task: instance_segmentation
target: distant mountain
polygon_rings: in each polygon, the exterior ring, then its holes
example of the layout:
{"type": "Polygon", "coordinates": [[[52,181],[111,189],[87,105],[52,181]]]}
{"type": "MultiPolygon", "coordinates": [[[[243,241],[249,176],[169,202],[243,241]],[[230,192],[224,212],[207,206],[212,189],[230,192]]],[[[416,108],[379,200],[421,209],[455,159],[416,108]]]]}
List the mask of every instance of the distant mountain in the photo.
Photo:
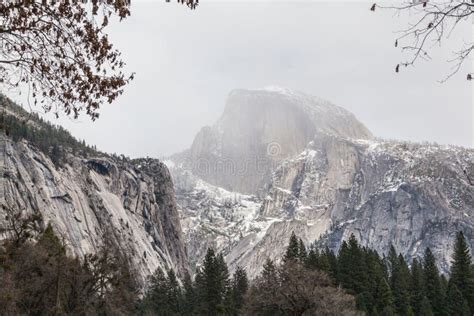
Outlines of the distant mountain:
{"type": "Polygon", "coordinates": [[[352,233],[365,245],[385,253],[391,243],[408,258],[420,255],[425,247],[431,247],[438,259],[442,269],[446,270],[450,262],[450,250],[455,232],[462,229],[470,243],[474,247],[474,151],[467,148],[375,140],[371,133],[351,113],[326,101],[285,89],[272,88],[261,90],[236,90],[230,94],[224,114],[214,126],[205,128],[199,132],[189,150],[172,157],[166,162],[173,176],[185,236],[192,265],[199,264],[206,248],[212,246],[224,252],[231,267],[245,266],[253,276],[267,257],[275,259],[281,254],[292,231],[309,243],[317,241],[319,246],[329,245],[334,250],[352,233]]]}
{"type": "Polygon", "coordinates": [[[361,123],[349,112],[324,100],[285,89],[271,87],[260,90],[236,90],[230,93],[223,115],[213,127],[203,127],[196,136],[190,149],[178,155],[174,156],[174,160],[180,163],[205,181],[232,191],[255,194],[262,191],[262,187],[269,181],[273,167],[285,159],[300,153],[313,138],[316,132],[324,132],[353,138],[372,139],[372,135],[365,126],[361,123]]]}
{"type": "Polygon", "coordinates": [[[43,227],[50,223],[60,236],[64,237],[71,253],[80,257],[88,253],[95,253],[106,239],[127,255],[141,282],[159,267],[175,269],[178,275],[183,276],[188,270],[188,261],[175,200],[174,189],[168,170],[164,164],[154,159],[138,159],[134,160],[104,154],[78,141],[66,131],[54,126],[27,112],[2,96],[0,100],[4,116],[2,122],[5,126],[0,135],[0,171],[2,175],[0,185],[0,227],[8,226],[6,209],[18,212],[41,214],[43,227]]]}

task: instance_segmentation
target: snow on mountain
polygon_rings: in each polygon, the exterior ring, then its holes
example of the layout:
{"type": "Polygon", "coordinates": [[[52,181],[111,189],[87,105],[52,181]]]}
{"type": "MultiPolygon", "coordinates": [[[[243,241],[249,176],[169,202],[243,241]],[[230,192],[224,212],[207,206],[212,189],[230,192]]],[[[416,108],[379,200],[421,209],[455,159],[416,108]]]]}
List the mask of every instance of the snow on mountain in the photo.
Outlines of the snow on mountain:
{"type": "Polygon", "coordinates": [[[171,158],[174,164],[169,166],[176,188],[176,194],[192,266],[198,265],[209,245],[224,253],[232,271],[237,265],[245,266],[251,276],[255,276],[266,258],[279,259],[293,230],[308,244],[317,240],[319,246],[328,245],[336,251],[342,240],[354,233],[361,243],[385,253],[391,243],[409,258],[420,255],[428,245],[440,260],[440,267],[444,269],[449,265],[449,253],[455,232],[461,229],[474,247],[474,150],[465,148],[403,142],[375,140],[370,132],[349,112],[326,101],[286,89],[272,87],[254,91],[236,90],[230,94],[224,114],[214,127],[204,128],[196,137],[191,149],[171,158]]]}

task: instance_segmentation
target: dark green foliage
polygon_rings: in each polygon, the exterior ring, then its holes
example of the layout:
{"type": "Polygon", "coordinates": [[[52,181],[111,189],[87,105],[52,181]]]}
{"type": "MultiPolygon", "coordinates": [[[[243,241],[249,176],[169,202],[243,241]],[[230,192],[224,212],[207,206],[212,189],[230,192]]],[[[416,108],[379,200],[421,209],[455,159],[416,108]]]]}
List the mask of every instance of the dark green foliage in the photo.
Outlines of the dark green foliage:
{"type": "Polygon", "coordinates": [[[455,287],[457,289],[461,292],[464,301],[468,305],[470,310],[474,311],[474,276],[471,269],[472,259],[470,254],[469,247],[462,232],[459,232],[456,236],[456,241],[455,241],[453,258],[451,270],[451,274],[448,287],[448,294],[449,292],[450,285],[453,292],[455,287]]]}
{"type": "Polygon", "coordinates": [[[84,156],[97,153],[96,149],[85,144],[85,142],[76,139],[66,130],[60,126],[53,125],[39,117],[36,113],[29,113],[19,106],[15,104],[7,98],[0,94],[0,106],[8,110],[8,114],[2,113],[0,120],[2,123],[0,130],[4,128],[6,135],[15,141],[26,140],[38,148],[42,152],[49,157],[56,166],[62,166],[66,157],[66,152],[70,152],[76,155],[82,155],[84,156]]]}
{"type": "Polygon", "coordinates": [[[429,301],[435,315],[443,315],[443,297],[441,287],[439,271],[436,265],[434,256],[429,248],[427,248],[424,257],[423,262],[424,284],[424,292],[426,296],[429,301]]]}
{"type": "Polygon", "coordinates": [[[378,287],[378,292],[376,298],[376,302],[377,300],[376,306],[378,311],[382,312],[384,311],[386,307],[388,307],[392,308],[394,302],[392,292],[388,283],[386,279],[384,278],[379,282],[378,287]]]}
{"type": "Polygon", "coordinates": [[[430,302],[426,296],[424,296],[420,303],[420,307],[419,310],[416,315],[425,316],[434,316],[430,302]]]}
{"type": "Polygon", "coordinates": [[[229,273],[222,254],[216,255],[213,249],[208,249],[201,269],[197,272],[196,279],[196,292],[197,298],[196,309],[197,313],[204,315],[218,315],[228,313],[230,312],[232,301],[232,296],[230,284],[229,273]]]}
{"type": "Polygon", "coordinates": [[[87,255],[82,262],[76,258],[68,256],[65,245],[61,239],[54,233],[52,226],[48,225],[45,230],[35,232],[40,235],[37,240],[21,239],[21,243],[11,239],[3,240],[0,249],[0,315],[127,315],[136,313],[136,306],[137,296],[136,285],[126,262],[120,253],[113,251],[112,245],[106,245],[96,255],[87,255]]]}
{"type": "Polygon", "coordinates": [[[409,268],[404,258],[392,246],[387,258],[382,259],[377,252],[360,246],[354,236],[342,243],[337,257],[327,247],[321,252],[313,245],[307,254],[305,244],[293,234],[281,265],[267,259],[259,276],[249,284],[245,270],[241,267],[237,267],[231,278],[223,255],[209,248],[194,281],[187,275],[180,282],[172,269],[166,272],[159,269],[151,277],[141,304],[137,305],[137,287],[126,260],[108,244],[97,255],[87,255],[82,262],[68,256],[64,242],[55,235],[51,225],[37,235],[36,242],[31,241],[38,219],[28,217],[14,216],[7,212],[12,222],[23,220],[28,222],[17,226],[26,232],[12,235],[0,246],[0,315],[32,314],[37,315],[75,314],[86,315],[129,315],[133,314],[156,315],[335,315],[377,315],[466,316],[471,315],[470,285],[472,280],[472,263],[467,244],[462,234],[458,234],[454,250],[452,272],[450,280],[439,274],[434,257],[430,249],[426,249],[422,264],[415,258],[409,268]]]}
{"type": "Polygon", "coordinates": [[[462,293],[459,289],[454,282],[450,282],[448,286],[446,297],[446,308],[448,315],[452,315],[467,316],[471,315],[468,303],[464,298],[462,293]]]}
{"type": "Polygon", "coordinates": [[[320,254],[318,249],[314,247],[311,247],[304,262],[307,268],[313,270],[318,269],[323,270],[320,264],[320,254]]]}
{"type": "Polygon", "coordinates": [[[173,270],[169,270],[166,275],[159,267],[152,276],[151,276],[148,289],[143,300],[143,312],[159,315],[177,315],[181,313],[180,304],[182,300],[181,293],[181,289],[173,270]]]}
{"type": "Polygon", "coordinates": [[[371,311],[374,305],[373,289],[369,281],[368,268],[368,254],[365,249],[360,247],[354,235],[351,235],[348,243],[343,242],[340,249],[337,260],[338,273],[339,283],[351,294],[356,295],[357,307],[361,310],[366,312],[371,311]]]}
{"type": "Polygon", "coordinates": [[[299,241],[294,232],[292,232],[286,252],[286,253],[283,259],[285,261],[290,261],[292,260],[296,261],[299,259],[300,249],[300,245],[299,241]]]}
{"type": "Polygon", "coordinates": [[[416,258],[412,261],[410,281],[410,301],[413,311],[416,315],[420,314],[421,309],[421,305],[424,297],[423,267],[416,258]]]}
{"type": "Polygon", "coordinates": [[[306,247],[302,239],[299,239],[299,246],[298,253],[298,257],[300,261],[300,262],[304,262],[306,260],[307,256],[307,252],[306,247]]]}
{"type": "Polygon", "coordinates": [[[320,266],[323,271],[327,271],[329,275],[336,282],[334,283],[339,284],[338,281],[339,277],[338,276],[338,261],[337,257],[334,252],[327,247],[326,247],[324,251],[321,256],[320,266]],[[327,265],[327,270],[325,268],[327,265]]]}
{"type": "Polygon", "coordinates": [[[407,315],[411,313],[410,298],[410,272],[406,262],[401,254],[399,254],[396,269],[391,277],[392,279],[395,308],[398,313],[402,315],[407,315]]]}
{"type": "Polygon", "coordinates": [[[467,242],[462,234],[458,233],[453,258],[453,273],[448,286],[448,282],[444,275],[440,275],[435,259],[430,249],[426,249],[423,261],[413,259],[410,269],[402,255],[397,253],[394,247],[390,248],[387,258],[382,259],[375,251],[361,247],[352,235],[348,241],[342,241],[337,258],[333,257],[327,248],[320,254],[317,248],[311,247],[304,265],[312,270],[316,269],[325,270],[329,272],[333,282],[338,283],[356,297],[357,308],[369,315],[470,315],[472,299],[466,299],[465,296],[470,297],[472,274],[472,262],[467,242]],[[332,272],[333,267],[337,267],[337,273],[332,272]]]}
{"type": "Polygon", "coordinates": [[[248,282],[247,273],[243,268],[239,266],[234,273],[232,281],[232,300],[233,304],[232,309],[232,315],[239,315],[244,306],[245,302],[244,298],[249,286],[248,282]]]}
{"type": "Polygon", "coordinates": [[[182,315],[193,315],[193,313],[196,303],[196,294],[195,290],[194,285],[189,274],[186,274],[184,278],[183,285],[183,294],[181,298],[181,304],[182,308],[181,309],[182,315]]]}

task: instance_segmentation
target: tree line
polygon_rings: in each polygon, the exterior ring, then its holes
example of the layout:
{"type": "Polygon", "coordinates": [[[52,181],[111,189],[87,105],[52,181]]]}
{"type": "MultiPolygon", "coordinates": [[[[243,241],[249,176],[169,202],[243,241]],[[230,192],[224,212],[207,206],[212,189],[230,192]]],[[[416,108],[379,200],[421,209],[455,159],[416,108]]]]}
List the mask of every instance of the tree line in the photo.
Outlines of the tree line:
{"type": "Polygon", "coordinates": [[[167,270],[157,269],[144,286],[142,293],[125,255],[115,250],[114,245],[105,245],[95,254],[79,259],[68,254],[64,240],[54,232],[53,227],[48,224],[44,230],[41,217],[4,210],[8,224],[0,233],[6,237],[0,244],[0,315],[65,315],[74,314],[97,315],[335,315],[438,315],[445,316],[458,315],[465,316],[472,315],[474,299],[474,267],[468,244],[462,232],[457,233],[454,245],[450,273],[445,276],[438,269],[432,252],[428,247],[422,258],[415,258],[410,263],[392,246],[386,256],[381,256],[374,250],[361,246],[353,234],[347,241],[343,241],[337,254],[328,248],[320,249],[314,244],[308,247],[295,234],[291,235],[288,247],[279,260],[266,260],[259,275],[250,281],[244,267],[239,267],[231,274],[222,254],[210,248],[194,276],[186,275],[181,281],[172,269],[167,270]]]}
{"type": "Polygon", "coordinates": [[[83,141],[78,140],[70,134],[67,130],[60,126],[51,124],[40,117],[35,113],[29,113],[14,103],[4,96],[0,94],[0,106],[9,111],[2,111],[0,119],[0,130],[4,130],[6,135],[14,141],[26,140],[31,144],[35,146],[43,153],[50,158],[53,163],[57,166],[62,166],[66,157],[66,152],[69,151],[74,155],[86,156],[92,154],[97,154],[98,152],[95,146],[89,146],[83,141]]]}
{"type": "Polygon", "coordinates": [[[171,270],[166,274],[159,269],[152,277],[142,305],[142,312],[147,315],[352,315],[472,315],[474,300],[474,268],[468,245],[462,232],[458,232],[454,246],[453,258],[449,279],[438,270],[433,252],[427,248],[422,258],[416,258],[410,263],[392,246],[386,256],[380,256],[376,251],[360,245],[353,234],[348,241],[343,241],[337,254],[327,247],[321,251],[314,245],[308,248],[294,233],[290,238],[289,245],[279,264],[269,259],[264,263],[262,273],[249,283],[245,271],[242,267],[238,267],[231,278],[221,253],[217,255],[209,248],[206,256],[193,281],[188,275],[181,286],[171,270]]]}

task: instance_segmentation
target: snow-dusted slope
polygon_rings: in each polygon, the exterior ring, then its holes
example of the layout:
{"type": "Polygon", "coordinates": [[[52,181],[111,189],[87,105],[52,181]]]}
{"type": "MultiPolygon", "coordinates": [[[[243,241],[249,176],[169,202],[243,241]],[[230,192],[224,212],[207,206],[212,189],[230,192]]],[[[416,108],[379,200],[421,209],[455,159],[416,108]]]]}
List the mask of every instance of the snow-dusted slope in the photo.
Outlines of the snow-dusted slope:
{"type": "Polygon", "coordinates": [[[385,253],[391,242],[408,257],[419,255],[429,245],[440,260],[440,267],[447,268],[452,240],[456,231],[462,229],[474,247],[474,151],[470,149],[374,140],[370,133],[348,112],[327,102],[285,89],[272,88],[257,91],[239,90],[231,94],[224,115],[214,127],[200,132],[189,151],[173,157],[169,165],[174,180],[183,226],[193,265],[199,264],[208,245],[224,252],[232,268],[241,265],[246,267],[251,276],[255,276],[266,257],[278,259],[284,249],[292,230],[308,243],[316,241],[337,250],[341,241],[354,233],[362,243],[385,253]],[[256,169],[249,168],[237,169],[240,173],[228,172],[250,156],[263,163],[256,169]],[[198,159],[206,168],[197,171],[188,159],[198,159]],[[245,194],[236,193],[246,184],[258,185],[245,194]],[[224,160],[229,168],[221,168],[224,160]],[[274,156],[274,146],[278,155],[274,156]]]}

